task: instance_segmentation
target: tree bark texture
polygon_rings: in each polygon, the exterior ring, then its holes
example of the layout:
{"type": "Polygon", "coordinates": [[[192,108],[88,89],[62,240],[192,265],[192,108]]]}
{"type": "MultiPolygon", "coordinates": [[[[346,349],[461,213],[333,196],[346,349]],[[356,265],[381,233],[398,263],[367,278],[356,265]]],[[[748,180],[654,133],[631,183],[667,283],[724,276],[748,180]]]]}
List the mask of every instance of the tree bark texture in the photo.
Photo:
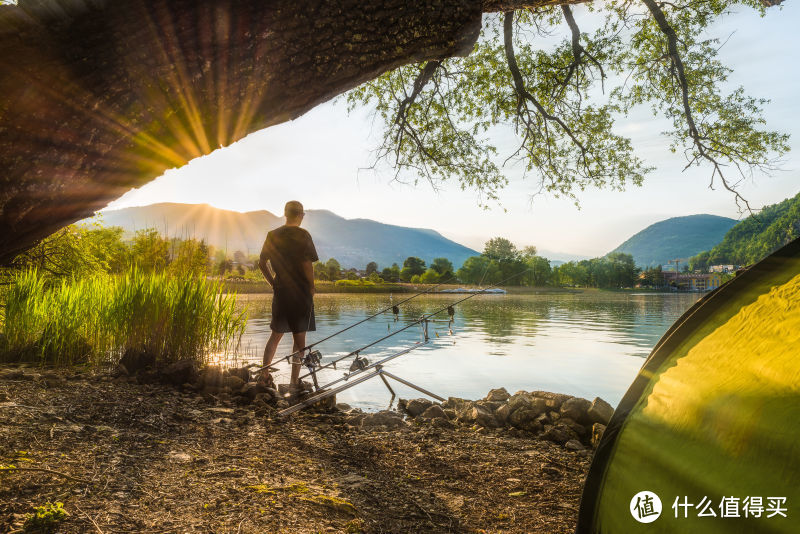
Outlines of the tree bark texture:
{"type": "Polygon", "coordinates": [[[384,72],[407,63],[469,54],[480,32],[482,4],[474,0],[385,0],[381,2],[350,0],[21,0],[19,6],[0,6],[0,264],[60,227],[92,214],[130,189],[255,131],[298,117],[313,107],[384,72]]]}

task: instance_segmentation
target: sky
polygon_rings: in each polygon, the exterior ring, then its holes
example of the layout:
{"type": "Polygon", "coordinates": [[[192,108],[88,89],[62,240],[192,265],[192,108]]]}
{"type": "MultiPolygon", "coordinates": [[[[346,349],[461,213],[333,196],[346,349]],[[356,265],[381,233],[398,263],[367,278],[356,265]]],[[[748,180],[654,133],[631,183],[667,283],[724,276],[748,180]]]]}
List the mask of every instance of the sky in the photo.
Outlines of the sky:
{"type": "MultiPolygon", "coordinates": [[[[254,133],[236,143],[164,173],[161,177],[109,204],[108,209],[145,205],[160,202],[206,203],[224,209],[239,211],[266,210],[281,215],[286,200],[299,199],[307,209],[327,209],[347,218],[365,218],[403,226],[431,228],[456,241],[480,251],[488,238],[504,236],[520,247],[534,245],[544,252],[596,257],[605,254],[648,225],[670,217],[706,213],[742,219],[732,195],[720,188],[709,190],[710,168],[704,167],[683,171],[684,158],[668,151],[669,141],[659,133],[669,126],[643,110],[617,120],[617,132],[630,136],[639,156],[656,168],[640,187],[631,186],[624,192],[590,189],[579,194],[580,209],[570,200],[537,195],[535,178],[523,179],[520,165],[503,168],[511,183],[500,193],[500,205],[487,210],[479,206],[476,192],[462,191],[454,180],[436,191],[423,182],[415,186],[396,182],[391,168],[369,169],[379,132],[367,108],[348,113],[343,102],[331,101],[315,108],[298,119],[254,133]]],[[[764,19],[746,9],[716,24],[712,34],[728,41],[721,50],[721,59],[736,70],[730,77],[731,86],[744,85],[749,95],[772,100],[764,107],[768,128],[790,134],[791,151],[784,159],[781,170],[771,176],[757,175],[739,188],[755,209],[796,195],[800,189],[800,71],[796,56],[800,48],[800,4],[787,1],[782,9],[770,9],[764,19]]],[[[577,20],[587,22],[585,7],[575,6],[577,20]]]]}

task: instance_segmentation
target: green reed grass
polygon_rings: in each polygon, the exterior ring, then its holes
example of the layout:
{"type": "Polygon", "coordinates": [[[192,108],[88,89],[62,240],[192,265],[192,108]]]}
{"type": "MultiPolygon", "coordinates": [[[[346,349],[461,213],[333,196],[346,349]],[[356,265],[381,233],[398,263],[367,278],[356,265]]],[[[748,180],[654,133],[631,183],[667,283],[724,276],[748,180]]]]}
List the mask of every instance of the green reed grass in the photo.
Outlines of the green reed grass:
{"type": "Polygon", "coordinates": [[[196,277],[146,273],[134,268],[121,276],[100,275],[76,280],[50,281],[33,269],[15,274],[5,292],[0,358],[64,365],[83,363],[98,365],[114,363],[128,350],[144,352],[154,356],[160,365],[183,359],[203,363],[213,354],[228,354],[238,346],[246,323],[246,310],[235,309],[236,296],[222,293],[220,283],[196,277]]]}

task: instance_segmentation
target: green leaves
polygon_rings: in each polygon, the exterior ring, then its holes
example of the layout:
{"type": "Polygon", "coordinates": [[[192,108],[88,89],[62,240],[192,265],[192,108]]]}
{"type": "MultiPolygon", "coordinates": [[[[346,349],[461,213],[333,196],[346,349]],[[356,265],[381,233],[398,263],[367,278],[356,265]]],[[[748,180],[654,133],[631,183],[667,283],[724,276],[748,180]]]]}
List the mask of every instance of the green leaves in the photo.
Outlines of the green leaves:
{"type": "Polygon", "coordinates": [[[788,150],[788,136],[763,129],[762,106],[767,102],[747,96],[742,87],[723,93],[731,69],[717,59],[721,41],[707,35],[711,25],[738,5],[764,11],[760,3],[749,0],[736,3],[708,0],[686,3],[637,3],[616,0],[595,9],[605,13],[604,21],[593,34],[581,33],[569,7],[553,7],[485,17],[483,32],[473,53],[467,58],[448,58],[434,64],[402,66],[346,94],[349,108],[365,105],[373,107],[384,128],[381,142],[375,153],[375,164],[389,163],[399,181],[427,181],[435,188],[452,179],[463,189],[477,190],[481,206],[498,200],[498,192],[508,184],[506,165],[520,160],[526,173],[539,178],[532,191],[574,198],[588,187],[622,190],[629,184],[639,185],[652,168],[636,156],[631,140],[615,132],[615,121],[638,105],[649,104],[655,114],[671,120],[672,151],[684,153],[688,166],[705,165],[724,186],[734,191],[738,181],[756,171],[772,171],[777,157],[788,150]],[[515,148],[498,150],[498,139],[515,148]],[[552,45],[553,35],[565,36],[552,45]]]}

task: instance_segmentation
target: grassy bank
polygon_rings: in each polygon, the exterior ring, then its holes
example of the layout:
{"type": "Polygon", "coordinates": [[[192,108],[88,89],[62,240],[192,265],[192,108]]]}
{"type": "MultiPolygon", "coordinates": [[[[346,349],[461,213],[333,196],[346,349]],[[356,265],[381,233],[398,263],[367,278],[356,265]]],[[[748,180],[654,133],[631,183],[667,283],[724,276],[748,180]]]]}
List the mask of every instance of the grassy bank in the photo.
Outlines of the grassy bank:
{"type": "Polygon", "coordinates": [[[220,283],[197,277],[182,277],[163,274],[147,274],[133,268],[127,274],[118,276],[100,275],[79,279],[52,280],[34,269],[14,274],[4,294],[3,314],[0,320],[0,361],[21,361],[58,365],[90,364],[96,366],[114,363],[129,351],[147,354],[158,366],[186,358],[201,364],[211,353],[226,353],[237,345],[245,327],[247,311],[236,311],[235,296],[222,293],[220,283]]]}
{"type": "MultiPolygon", "coordinates": [[[[468,288],[475,287],[467,284],[445,284],[437,287],[433,284],[389,283],[376,284],[369,282],[360,284],[356,281],[343,280],[335,283],[328,281],[317,281],[315,285],[317,294],[338,293],[416,293],[426,291],[435,288],[435,291],[464,287],[468,288]]],[[[241,294],[255,294],[272,293],[271,286],[265,281],[224,280],[222,283],[223,291],[241,294]]],[[[540,287],[516,286],[504,286],[503,288],[510,294],[531,294],[577,292],[584,291],[584,288],[540,287]]]]}

